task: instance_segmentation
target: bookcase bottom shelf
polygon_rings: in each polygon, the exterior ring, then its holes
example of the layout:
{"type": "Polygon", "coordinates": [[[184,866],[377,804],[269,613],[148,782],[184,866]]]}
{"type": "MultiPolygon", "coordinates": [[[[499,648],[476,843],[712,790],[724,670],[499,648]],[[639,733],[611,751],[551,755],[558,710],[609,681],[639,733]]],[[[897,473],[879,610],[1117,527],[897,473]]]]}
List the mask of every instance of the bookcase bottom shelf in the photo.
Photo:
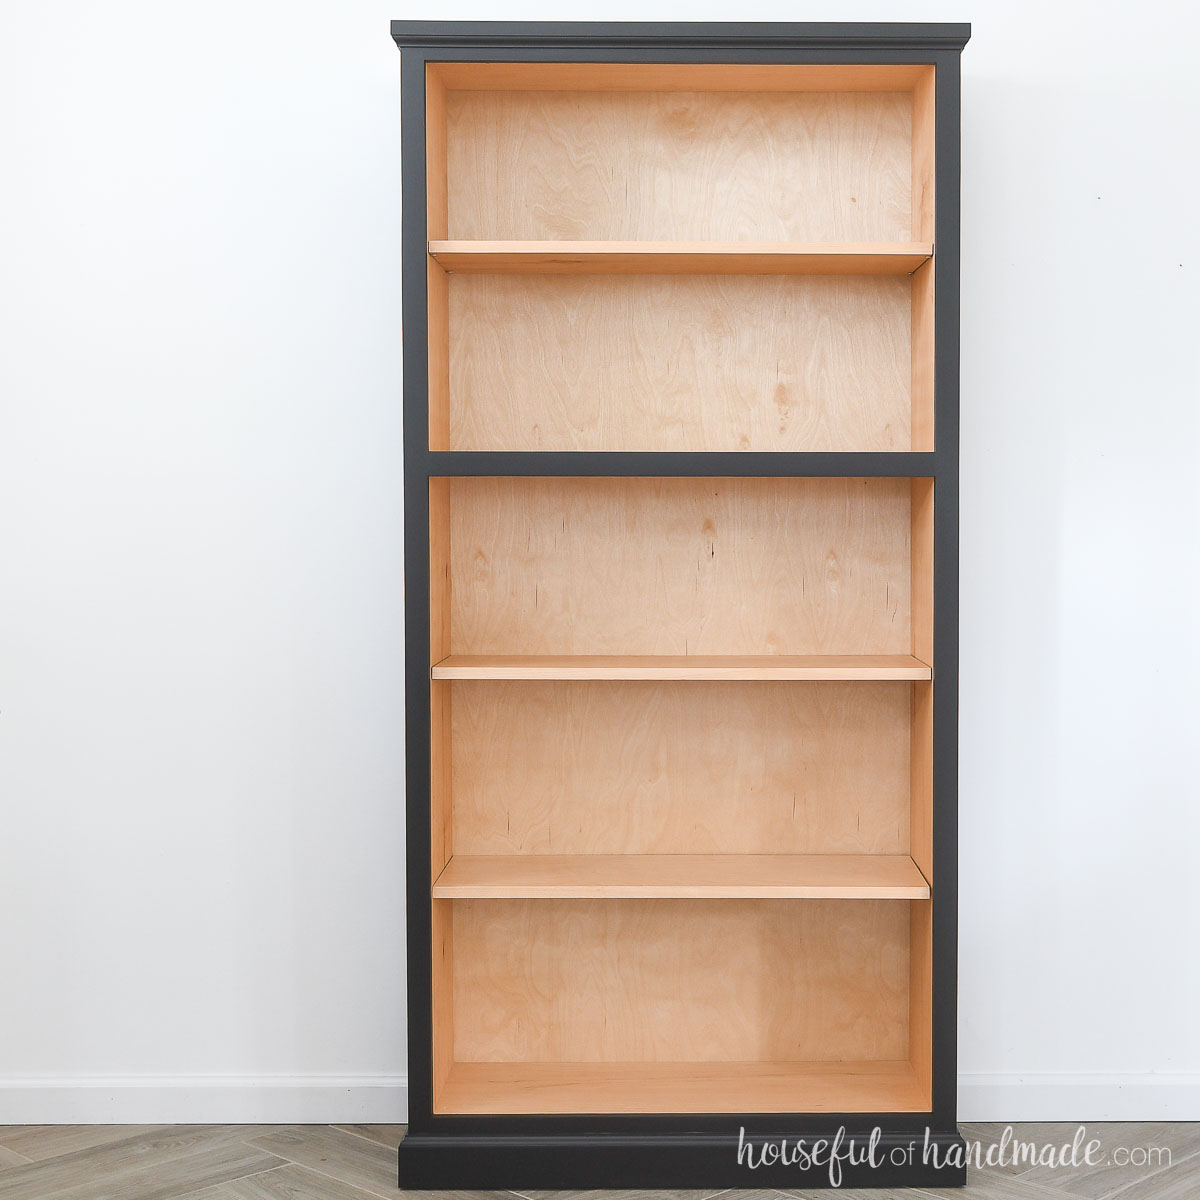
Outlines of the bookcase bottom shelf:
{"type": "Polygon", "coordinates": [[[754,1062],[454,1063],[436,1098],[435,1112],[450,1114],[781,1113],[927,1112],[931,1097],[909,1061],[884,1062],[754,1062]]]}

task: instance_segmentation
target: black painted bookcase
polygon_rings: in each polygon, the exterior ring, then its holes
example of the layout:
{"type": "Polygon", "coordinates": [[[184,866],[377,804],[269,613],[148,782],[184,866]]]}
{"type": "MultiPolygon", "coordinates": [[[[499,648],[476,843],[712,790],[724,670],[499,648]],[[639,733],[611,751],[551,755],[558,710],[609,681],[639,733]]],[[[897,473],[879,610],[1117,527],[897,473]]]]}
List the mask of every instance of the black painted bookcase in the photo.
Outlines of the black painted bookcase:
{"type": "Polygon", "coordinates": [[[956,1107],[959,60],[970,26],[921,24],[512,24],[402,21],[391,28],[402,55],[409,1045],[410,1128],[399,1150],[399,1185],[409,1188],[801,1187],[831,1183],[826,1142],[845,1129],[858,1161],[840,1161],[842,1186],[956,1185],[964,1180],[956,1107]]]}

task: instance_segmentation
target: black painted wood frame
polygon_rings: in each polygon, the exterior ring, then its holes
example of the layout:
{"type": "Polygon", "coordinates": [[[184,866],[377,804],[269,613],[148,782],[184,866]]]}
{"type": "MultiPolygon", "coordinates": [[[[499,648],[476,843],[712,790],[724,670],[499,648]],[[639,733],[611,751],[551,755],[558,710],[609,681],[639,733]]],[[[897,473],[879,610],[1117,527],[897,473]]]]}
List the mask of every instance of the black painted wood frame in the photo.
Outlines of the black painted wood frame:
{"type": "Polygon", "coordinates": [[[396,21],[390,29],[402,56],[403,213],[403,327],[407,789],[407,896],[409,1131],[399,1149],[399,1185],[409,1189],[830,1187],[830,1169],[824,1162],[777,1162],[752,1168],[737,1155],[742,1130],[753,1142],[831,1139],[842,1128],[863,1146],[872,1128],[881,1131],[873,1165],[842,1162],[842,1187],[955,1186],[965,1182],[956,1109],[958,579],[959,399],[960,53],[971,33],[967,24],[528,23],[396,21]],[[434,1115],[432,1100],[429,585],[429,479],[469,475],[910,476],[935,479],[934,585],[936,671],[934,726],[933,1097],[929,1113],[468,1116],[434,1115]],[[928,453],[554,453],[430,451],[428,433],[427,286],[425,103],[425,63],[427,62],[918,63],[936,66],[935,385],[936,450],[928,453]]]}

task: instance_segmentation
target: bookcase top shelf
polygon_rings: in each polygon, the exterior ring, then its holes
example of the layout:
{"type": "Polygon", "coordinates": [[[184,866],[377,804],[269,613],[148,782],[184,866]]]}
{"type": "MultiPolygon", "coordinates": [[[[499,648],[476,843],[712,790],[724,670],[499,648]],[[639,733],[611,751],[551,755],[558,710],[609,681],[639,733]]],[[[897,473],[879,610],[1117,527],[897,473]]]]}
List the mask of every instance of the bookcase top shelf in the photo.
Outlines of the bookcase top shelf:
{"type": "Polygon", "coordinates": [[[929,899],[930,886],[909,855],[668,854],[669,855],[521,855],[453,856],[432,886],[435,899],[570,898],[690,898],[827,899],[929,899]]]}
{"type": "Polygon", "coordinates": [[[931,680],[932,667],[911,655],[699,655],[677,656],[630,655],[451,655],[432,666],[432,678],[440,680],[898,680],[931,680]]]}
{"type": "Polygon", "coordinates": [[[933,256],[933,244],[918,242],[867,242],[825,243],[750,242],[430,240],[429,255],[449,273],[560,274],[745,274],[906,275],[914,272],[933,256]]]}

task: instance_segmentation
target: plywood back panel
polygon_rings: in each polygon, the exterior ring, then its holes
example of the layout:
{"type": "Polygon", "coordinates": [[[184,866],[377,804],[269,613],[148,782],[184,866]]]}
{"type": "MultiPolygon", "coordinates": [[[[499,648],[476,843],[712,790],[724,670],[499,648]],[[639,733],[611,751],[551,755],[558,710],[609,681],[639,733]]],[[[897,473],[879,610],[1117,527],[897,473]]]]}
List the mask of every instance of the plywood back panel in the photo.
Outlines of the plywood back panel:
{"type": "Polygon", "coordinates": [[[463,1062],[745,1061],[872,1061],[909,1058],[909,904],[901,901],[491,900],[454,902],[455,1060],[463,1062]]]}
{"type": "Polygon", "coordinates": [[[708,92],[450,91],[446,93],[449,237],[455,239],[607,239],[721,241],[908,241],[912,227],[912,92],[708,92]]]}
{"type": "Polygon", "coordinates": [[[895,854],[909,851],[910,684],[881,682],[595,682],[455,681],[453,710],[454,846],[457,854],[895,854]]]}
{"type": "Polygon", "coordinates": [[[795,451],[906,450],[910,449],[910,282],[906,277],[706,276],[567,276],[451,275],[450,280],[450,448],[464,450],[713,450],[795,451]]]}
{"type": "Polygon", "coordinates": [[[904,479],[478,478],[451,480],[451,648],[455,654],[898,654],[909,652],[910,483],[904,479]]]}

